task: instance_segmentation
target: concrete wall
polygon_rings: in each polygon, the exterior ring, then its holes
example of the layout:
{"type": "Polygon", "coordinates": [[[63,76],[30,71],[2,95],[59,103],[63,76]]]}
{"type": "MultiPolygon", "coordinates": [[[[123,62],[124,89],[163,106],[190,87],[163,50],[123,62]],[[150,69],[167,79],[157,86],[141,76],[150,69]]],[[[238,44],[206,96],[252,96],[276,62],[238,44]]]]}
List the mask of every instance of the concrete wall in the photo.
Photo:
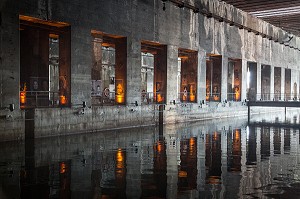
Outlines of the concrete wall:
{"type": "MultiPolygon", "coordinates": [[[[35,130],[40,133],[37,137],[76,132],[132,126],[154,124],[157,119],[158,114],[155,106],[132,107],[131,103],[137,101],[140,105],[141,59],[141,41],[144,40],[156,42],[167,45],[167,104],[177,96],[175,73],[173,69],[177,67],[177,56],[178,48],[190,49],[198,51],[198,103],[183,105],[167,105],[164,114],[166,123],[216,117],[236,116],[247,112],[242,103],[230,104],[216,104],[212,103],[203,106],[199,103],[205,99],[205,93],[206,53],[220,54],[223,58],[223,73],[227,72],[227,58],[242,58],[243,68],[242,100],[246,99],[246,65],[247,61],[257,62],[259,71],[261,64],[292,69],[298,73],[298,65],[300,57],[300,52],[296,50],[279,43],[286,33],[280,29],[247,14],[231,6],[216,0],[190,0],[190,4],[249,28],[253,31],[241,29],[226,22],[222,22],[214,18],[210,18],[186,8],[181,8],[170,2],[166,2],[166,7],[164,11],[162,1],[158,0],[145,1],[139,0],[128,1],[124,0],[100,1],[93,0],[86,2],[79,1],[25,0],[20,2],[7,0],[1,2],[1,26],[0,30],[1,68],[1,105],[1,109],[11,103],[17,105],[10,123],[6,120],[8,114],[5,109],[0,111],[1,136],[0,141],[24,137],[24,129],[25,112],[18,109],[20,65],[19,53],[20,49],[18,18],[19,14],[35,17],[45,20],[60,21],[69,23],[71,27],[71,103],[76,105],[86,100],[88,107],[91,106],[90,90],[92,59],[92,41],[91,30],[103,31],[103,32],[127,37],[127,106],[103,107],[97,107],[87,108],[84,114],[79,114],[80,108],[76,107],[60,109],[35,109],[35,130]],[[255,34],[253,30],[276,38],[279,42],[255,34]]],[[[300,48],[299,37],[294,37],[289,44],[300,48]]],[[[225,86],[222,90],[222,102],[226,99],[226,90],[225,86]]],[[[224,73],[222,82],[226,86],[227,74],[224,73]]],[[[295,75],[294,80],[300,81],[295,75]]]]}

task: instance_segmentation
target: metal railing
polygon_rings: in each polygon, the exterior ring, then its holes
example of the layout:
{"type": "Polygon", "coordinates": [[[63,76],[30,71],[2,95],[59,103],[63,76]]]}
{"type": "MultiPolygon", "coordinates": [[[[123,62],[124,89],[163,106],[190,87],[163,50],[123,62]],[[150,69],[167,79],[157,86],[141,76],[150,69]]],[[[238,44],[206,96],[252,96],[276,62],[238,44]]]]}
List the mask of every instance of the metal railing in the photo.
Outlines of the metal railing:
{"type": "Polygon", "coordinates": [[[206,97],[206,101],[216,102],[220,102],[221,100],[221,93],[210,93],[212,94],[207,94],[206,97]]]}
{"type": "Polygon", "coordinates": [[[150,104],[163,103],[165,100],[165,96],[164,92],[141,92],[141,104],[150,104]]]}
{"type": "Polygon", "coordinates": [[[62,104],[60,100],[59,92],[45,91],[20,91],[20,107],[23,108],[29,108],[48,107],[58,107],[61,105],[62,105],[67,102],[65,98],[63,104],[62,104]]]}
{"type": "Polygon", "coordinates": [[[237,102],[241,101],[241,97],[240,93],[227,93],[227,101],[236,101],[237,102]]]}
{"type": "Polygon", "coordinates": [[[288,93],[281,94],[279,93],[247,93],[247,99],[250,101],[291,101],[291,100],[295,101],[299,100],[299,96],[298,94],[288,93]]]}
{"type": "Polygon", "coordinates": [[[94,94],[91,95],[92,99],[92,105],[96,106],[98,105],[102,106],[104,105],[111,106],[116,104],[115,93],[116,92],[103,92],[99,95],[98,93],[98,95],[94,94]]]}
{"type": "Polygon", "coordinates": [[[186,92],[182,92],[178,93],[178,100],[179,98],[181,102],[184,103],[194,103],[198,102],[196,100],[196,95],[194,93],[186,92]]]}

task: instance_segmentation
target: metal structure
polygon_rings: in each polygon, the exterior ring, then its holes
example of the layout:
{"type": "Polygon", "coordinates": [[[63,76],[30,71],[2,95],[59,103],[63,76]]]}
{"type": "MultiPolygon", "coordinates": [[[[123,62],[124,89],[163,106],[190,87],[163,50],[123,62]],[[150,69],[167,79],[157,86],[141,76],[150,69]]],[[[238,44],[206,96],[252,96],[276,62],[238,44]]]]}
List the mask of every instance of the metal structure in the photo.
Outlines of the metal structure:
{"type": "Polygon", "coordinates": [[[234,6],[237,8],[249,13],[273,25],[281,28],[286,31],[298,36],[300,36],[300,23],[299,19],[300,15],[300,0],[271,0],[273,1],[267,0],[225,0],[223,1],[234,6]]]}

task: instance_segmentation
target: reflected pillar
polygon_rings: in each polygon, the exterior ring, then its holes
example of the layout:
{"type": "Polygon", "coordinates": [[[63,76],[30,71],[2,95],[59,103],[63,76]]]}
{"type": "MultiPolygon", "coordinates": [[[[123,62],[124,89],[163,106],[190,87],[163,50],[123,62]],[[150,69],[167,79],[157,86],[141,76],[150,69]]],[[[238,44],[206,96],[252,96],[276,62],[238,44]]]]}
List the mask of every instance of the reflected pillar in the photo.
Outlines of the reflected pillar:
{"type": "Polygon", "coordinates": [[[141,166],[141,159],[145,158],[141,152],[142,151],[142,147],[140,145],[136,145],[132,151],[126,154],[126,194],[127,198],[140,198],[141,196],[141,171],[142,173],[141,166]]]}
{"type": "Polygon", "coordinates": [[[168,129],[168,134],[165,138],[167,145],[166,145],[167,165],[167,189],[166,198],[170,199],[177,198],[177,191],[178,175],[177,156],[181,155],[180,154],[180,142],[177,141],[176,133],[176,129],[168,129]]]}
{"type": "Polygon", "coordinates": [[[197,151],[198,149],[197,158],[197,167],[198,171],[197,178],[197,189],[199,192],[204,191],[205,181],[205,176],[206,172],[205,167],[205,146],[206,140],[205,142],[206,134],[207,133],[202,132],[198,134],[197,139],[197,151]]]}
{"type": "Polygon", "coordinates": [[[285,68],[281,68],[281,100],[284,100],[285,98],[285,94],[284,96],[285,90],[285,68]]]}

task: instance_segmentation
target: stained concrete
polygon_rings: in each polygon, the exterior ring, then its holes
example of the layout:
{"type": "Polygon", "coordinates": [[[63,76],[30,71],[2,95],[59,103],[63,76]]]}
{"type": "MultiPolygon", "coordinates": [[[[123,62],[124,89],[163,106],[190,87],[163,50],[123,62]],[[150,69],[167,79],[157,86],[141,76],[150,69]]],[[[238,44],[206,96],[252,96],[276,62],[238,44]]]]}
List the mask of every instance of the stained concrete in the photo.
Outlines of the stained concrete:
{"type": "MultiPolygon", "coordinates": [[[[167,69],[168,73],[167,88],[167,105],[164,112],[165,123],[169,123],[214,117],[236,116],[245,113],[246,110],[241,101],[233,106],[212,103],[202,106],[200,102],[205,99],[205,89],[206,57],[207,53],[222,55],[223,86],[226,84],[227,58],[234,58],[242,59],[242,100],[246,99],[246,65],[247,61],[256,62],[259,69],[262,64],[291,69],[296,72],[292,74],[293,81],[299,82],[299,74],[298,67],[300,56],[300,52],[244,29],[240,29],[225,22],[220,22],[214,18],[209,18],[186,8],[180,8],[170,2],[166,2],[166,8],[164,12],[162,1],[158,0],[145,1],[139,0],[129,1],[125,0],[99,1],[93,0],[88,2],[78,1],[66,1],[26,0],[22,1],[1,1],[0,48],[1,80],[1,109],[12,103],[15,104],[16,109],[10,122],[5,119],[9,113],[5,110],[0,110],[1,137],[0,141],[24,138],[25,124],[25,111],[18,108],[19,92],[20,62],[19,53],[20,49],[19,32],[19,14],[35,17],[45,20],[62,21],[70,24],[71,28],[71,102],[74,106],[70,108],[35,109],[35,129],[43,132],[34,136],[38,137],[77,132],[83,132],[98,129],[120,128],[120,127],[155,124],[157,117],[157,112],[152,105],[134,107],[132,103],[136,101],[140,104],[141,58],[141,40],[156,42],[167,45],[167,69]],[[92,61],[92,41],[91,30],[95,30],[127,37],[127,105],[110,107],[92,107],[85,110],[85,114],[77,114],[81,111],[75,106],[85,100],[89,108],[91,105],[90,89],[92,61]],[[198,102],[194,104],[180,105],[182,104],[170,105],[169,101],[176,97],[175,76],[173,69],[177,67],[176,54],[179,48],[189,49],[198,51],[198,102]],[[213,112],[210,107],[217,107],[213,112]]],[[[215,0],[190,0],[190,4],[194,5],[220,16],[273,37],[281,41],[286,33],[280,29],[222,2],[215,0]]],[[[300,41],[298,37],[294,37],[290,43],[290,45],[300,48],[300,41]]],[[[257,83],[257,91],[261,90],[260,85],[260,71],[258,69],[257,83]]],[[[222,102],[226,97],[226,86],[222,90],[222,102]]]]}

